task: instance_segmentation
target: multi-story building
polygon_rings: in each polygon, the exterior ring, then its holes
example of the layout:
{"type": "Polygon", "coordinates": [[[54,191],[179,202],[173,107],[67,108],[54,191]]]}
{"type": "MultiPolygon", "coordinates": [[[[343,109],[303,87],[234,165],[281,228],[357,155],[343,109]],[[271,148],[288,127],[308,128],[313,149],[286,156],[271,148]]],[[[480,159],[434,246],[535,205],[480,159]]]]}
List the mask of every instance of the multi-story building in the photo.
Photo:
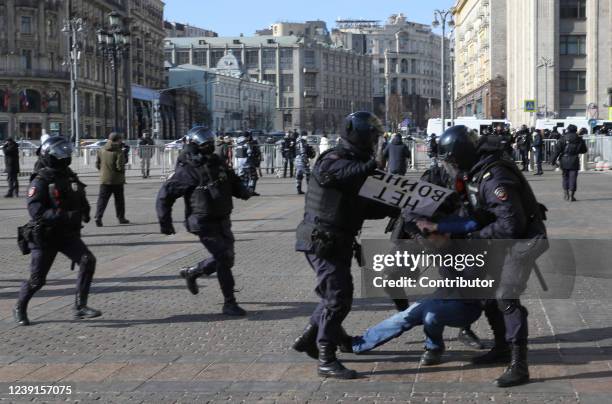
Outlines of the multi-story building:
{"type": "Polygon", "coordinates": [[[206,67],[215,67],[221,58],[231,51],[238,59],[250,77],[258,80],[272,83],[277,87],[274,129],[301,129],[313,131],[338,131],[346,115],[352,111],[371,109],[371,58],[367,55],[331,46],[325,25],[320,22],[292,24],[292,30],[280,23],[277,27],[277,35],[264,35],[249,37],[231,37],[167,38],[165,49],[167,61],[173,65],[190,64],[206,67]]]}
{"type": "MultiPolygon", "coordinates": [[[[441,36],[433,33],[430,26],[408,21],[403,14],[394,14],[381,26],[378,21],[366,20],[339,20],[332,36],[334,45],[371,56],[372,60],[372,92],[375,112],[382,118],[388,117],[390,127],[409,119],[414,126],[425,127],[428,118],[440,114],[441,64],[441,36]]],[[[448,44],[445,44],[447,57],[445,63],[445,83],[450,81],[450,62],[448,56],[448,44]]]]}
{"type": "Polygon", "coordinates": [[[179,133],[183,133],[195,124],[206,124],[218,132],[233,131],[244,129],[258,129],[268,131],[272,130],[276,107],[276,88],[274,84],[249,77],[240,61],[231,50],[220,59],[215,68],[210,68],[185,64],[170,68],[168,72],[170,87],[190,89],[199,95],[199,103],[204,104],[200,109],[206,111],[205,115],[200,116],[191,108],[184,108],[177,118],[176,126],[179,133]]]}
{"type": "Polygon", "coordinates": [[[476,116],[480,118],[506,118],[506,76],[507,72],[506,29],[506,0],[457,0],[453,12],[455,27],[454,31],[455,81],[455,108],[457,116],[476,116]]]}
{"type": "Polygon", "coordinates": [[[507,25],[511,31],[508,36],[508,95],[507,99],[508,117],[514,124],[531,124],[537,117],[552,116],[562,118],[578,116],[603,119],[607,117],[612,101],[612,0],[514,0],[507,3],[507,25]],[[525,100],[536,100],[537,113],[524,112],[525,100]]]}
{"type": "Polygon", "coordinates": [[[138,107],[132,108],[132,83],[147,88],[159,88],[163,82],[162,38],[163,2],[159,0],[103,0],[39,1],[0,0],[0,139],[9,136],[33,139],[39,138],[43,130],[69,135],[71,128],[70,112],[71,107],[69,56],[69,43],[64,31],[65,22],[70,18],[82,18],[85,25],[80,34],[80,58],[78,62],[77,89],[79,97],[80,137],[104,137],[113,129],[114,81],[110,63],[97,44],[96,30],[108,27],[108,14],[115,10],[123,20],[126,29],[130,31],[132,45],[129,52],[122,57],[118,77],[119,120],[121,128],[129,132],[139,124],[138,107]]]}
{"type": "Polygon", "coordinates": [[[176,22],[164,21],[164,28],[166,37],[216,37],[219,35],[217,33],[210,30],[205,29],[193,26],[188,24],[184,24],[176,22]]]}

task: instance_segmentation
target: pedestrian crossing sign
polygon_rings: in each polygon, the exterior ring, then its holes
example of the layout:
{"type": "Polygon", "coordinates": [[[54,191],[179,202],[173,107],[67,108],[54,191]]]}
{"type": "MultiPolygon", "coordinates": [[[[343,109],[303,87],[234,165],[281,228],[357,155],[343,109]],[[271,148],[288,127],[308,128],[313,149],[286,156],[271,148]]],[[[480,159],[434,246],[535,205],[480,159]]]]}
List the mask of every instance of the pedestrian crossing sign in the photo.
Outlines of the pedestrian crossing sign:
{"type": "Polygon", "coordinates": [[[534,100],[525,100],[524,105],[524,111],[527,112],[536,112],[536,101],[534,100]]]}

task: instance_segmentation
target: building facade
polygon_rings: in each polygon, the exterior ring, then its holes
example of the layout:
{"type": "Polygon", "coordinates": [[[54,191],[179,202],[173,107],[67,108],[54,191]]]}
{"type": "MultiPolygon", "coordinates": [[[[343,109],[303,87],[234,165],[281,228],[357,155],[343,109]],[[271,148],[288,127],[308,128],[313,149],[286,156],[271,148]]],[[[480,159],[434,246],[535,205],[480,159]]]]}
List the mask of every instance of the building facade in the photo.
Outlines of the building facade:
{"type": "Polygon", "coordinates": [[[457,116],[474,116],[484,119],[497,119],[506,117],[507,34],[506,27],[506,0],[457,0],[454,9],[454,17],[455,25],[454,34],[455,108],[457,116]]]}
{"type": "Polygon", "coordinates": [[[517,27],[507,39],[508,53],[508,118],[515,124],[531,124],[539,117],[579,117],[607,119],[612,101],[612,8],[612,0],[514,0],[508,3],[507,22],[508,27],[517,27]],[[524,107],[525,100],[536,100],[537,109],[535,113],[525,112],[524,107]]]}
{"type": "MultiPolygon", "coordinates": [[[[390,128],[409,118],[413,126],[425,127],[429,118],[440,114],[441,62],[440,56],[441,48],[441,36],[433,33],[430,26],[408,21],[403,14],[394,14],[381,26],[378,21],[366,20],[339,20],[332,36],[334,45],[371,56],[372,60],[372,93],[375,112],[382,118],[388,117],[390,128]]],[[[450,70],[449,46],[446,42],[445,82],[449,83],[451,75],[450,70]]]]}
{"type": "MultiPolygon", "coordinates": [[[[191,64],[203,67],[216,67],[221,58],[230,53],[236,56],[248,76],[259,81],[266,81],[274,84],[277,89],[275,103],[276,110],[273,128],[279,130],[299,129],[322,132],[336,132],[341,128],[344,117],[352,111],[360,110],[371,110],[372,105],[371,88],[371,57],[348,50],[337,48],[316,38],[321,34],[325,38],[324,32],[317,22],[314,32],[306,32],[309,22],[292,27],[296,30],[302,26],[302,31],[294,31],[294,35],[262,35],[250,37],[234,37],[166,38],[166,60],[173,65],[191,64]]],[[[288,33],[284,28],[276,33],[288,33]]]]}
{"type": "Polygon", "coordinates": [[[176,22],[164,21],[164,28],[166,37],[216,37],[219,35],[217,33],[210,30],[205,29],[193,26],[188,24],[184,24],[176,22]]]}
{"type": "Polygon", "coordinates": [[[199,110],[204,112],[200,115],[192,108],[184,109],[182,115],[178,114],[176,124],[179,134],[197,124],[205,124],[220,133],[222,132],[255,129],[269,131],[273,129],[276,107],[276,88],[274,84],[249,77],[238,58],[230,51],[219,60],[215,68],[209,68],[187,64],[174,67],[169,69],[169,82],[171,87],[183,87],[198,94],[199,99],[191,102],[191,105],[200,104],[199,110]]]}
{"type": "Polygon", "coordinates": [[[85,26],[79,34],[80,54],[76,84],[79,97],[79,137],[104,137],[113,129],[114,81],[110,63],[97,44],[96,30],[108,27],[108,14],[112,11],[118,12],[130,34],[132,44],[129,51],[122,59],[118,76],[119,121],[123,130],[130,132],[134,122],[138,122],[137,109],[132,106],[132,83],[155,88],[163,84],[163,37],[162,20],[164,2],[157,0],[132,0],[92,1],[80,0],[62,1],[0,0],[0,101],[0,138],[13,137],[31,139],[39,139],[43,130],[68,135],[71,130],[71,108],[69,46],[68,36],[62,31],[68,18],[81,18],[85,26]]]}

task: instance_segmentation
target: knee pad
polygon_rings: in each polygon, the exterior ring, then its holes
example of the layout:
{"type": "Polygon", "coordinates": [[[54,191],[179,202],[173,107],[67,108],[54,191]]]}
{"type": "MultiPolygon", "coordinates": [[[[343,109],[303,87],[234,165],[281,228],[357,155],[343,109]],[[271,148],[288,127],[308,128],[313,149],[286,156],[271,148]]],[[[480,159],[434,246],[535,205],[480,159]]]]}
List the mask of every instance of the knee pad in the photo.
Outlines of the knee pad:
{"type": "Polygon", "coordinates": [[[519,300],[517,299],[499,299],[498,301],[497,299],[497,304],[500,311],[504,314],[509,314],[513,313],[516,309],[521,309],[522,307],[519,300]]]}
{"type": "Polygon", "coordinates": [[[84,254],[81,258],[79,263],[80,269],[81,271],[93,273],[95,271],[96,263],[97,262],[95,257],[92,253],[88,251],[88,252],[84,254]]]}

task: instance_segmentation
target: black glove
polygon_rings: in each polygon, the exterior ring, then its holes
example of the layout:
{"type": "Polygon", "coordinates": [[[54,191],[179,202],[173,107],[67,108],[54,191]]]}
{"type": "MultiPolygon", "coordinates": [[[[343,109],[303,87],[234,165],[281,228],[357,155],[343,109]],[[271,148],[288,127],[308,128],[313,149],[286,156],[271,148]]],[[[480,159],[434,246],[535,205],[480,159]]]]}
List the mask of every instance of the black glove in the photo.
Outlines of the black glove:
{"type": "Polygon", "coordinates": [[[172,224],[169,224],[165,225],[161,224],[160,227],[161,230],[160,230],[162,234],[169,235],[171,235],[176,234],[175,230],[172,224]]]}
{"type": "Polygon", "coordinates": [[[366,172],[368,175],[373,173],[377,170],[378,166],[378,162],[377,164],[376,160],[373,159],[369,161],[365,164],[365,165],[366,172]]]}

